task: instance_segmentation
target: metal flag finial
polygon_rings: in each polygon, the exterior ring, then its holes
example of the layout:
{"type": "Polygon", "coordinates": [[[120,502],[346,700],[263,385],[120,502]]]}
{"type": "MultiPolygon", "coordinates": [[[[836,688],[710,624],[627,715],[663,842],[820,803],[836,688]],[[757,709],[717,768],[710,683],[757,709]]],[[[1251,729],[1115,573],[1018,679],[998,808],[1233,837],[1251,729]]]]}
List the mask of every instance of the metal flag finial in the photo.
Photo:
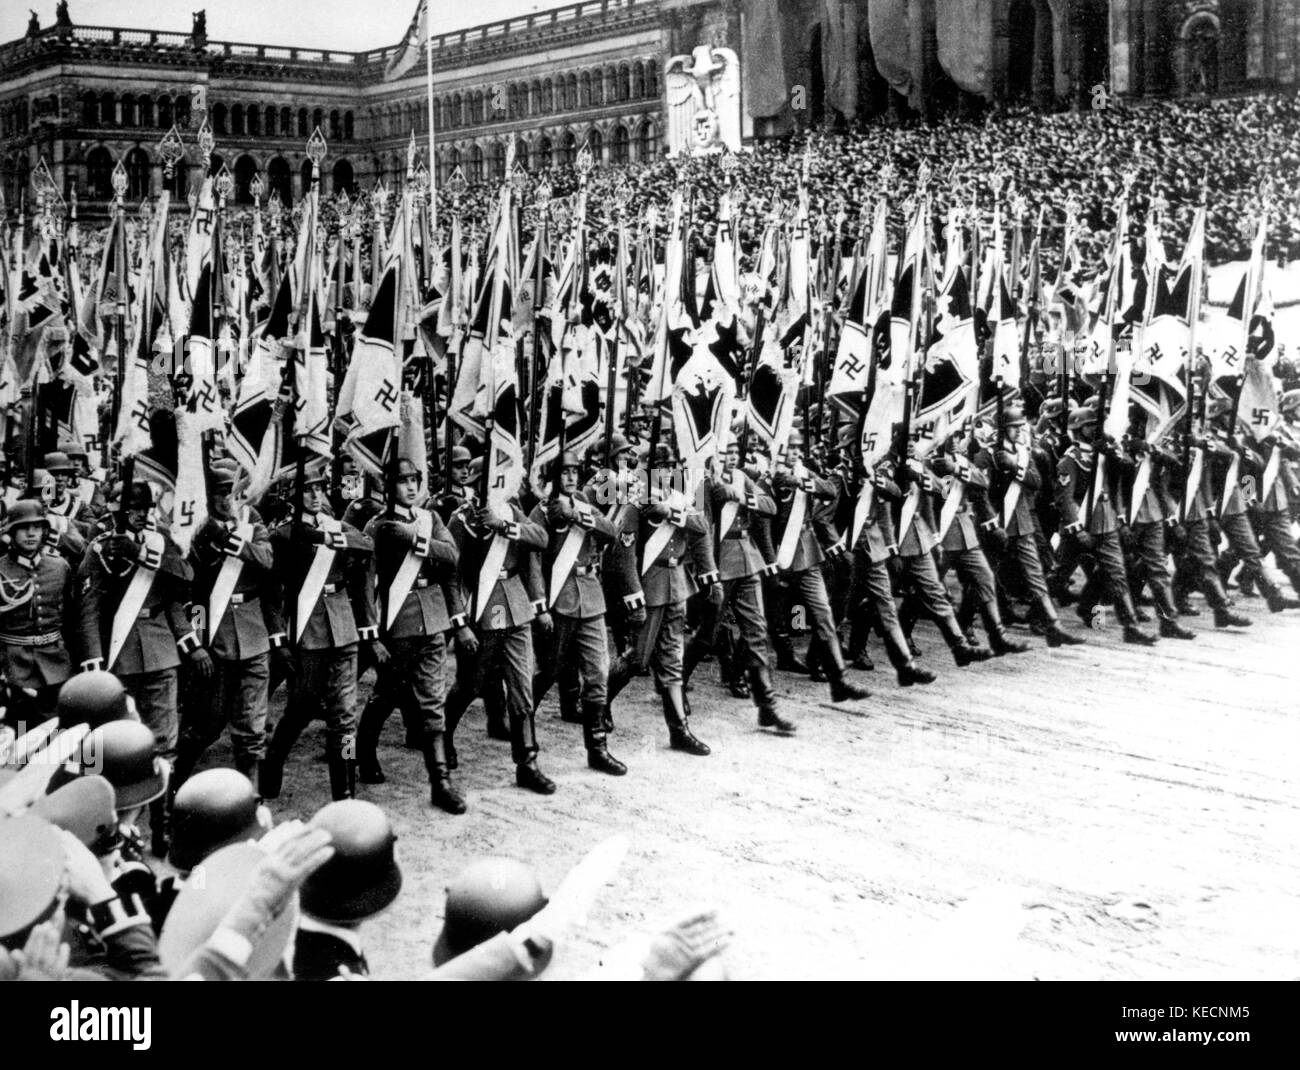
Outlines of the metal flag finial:
{"type": "Polygon", "coordinates": [[[576,170],[580,176],[584,181],[594,166],[595,161],[593,152],[591,147],[590,140],[587,140],[577,155],[576,164],[576,170]]]}
{"type": "Polygon", "coordinates": [[[318,169],[327,154],[327,143],[319,126],[317,126],[306,143],[306,155],[318,169]]]}
{"type": "Polygon", "coordinates": [[[458,203],[468,189],[468,183],[462,169],[458,163],[447,183],[448,189],[452,196],[454,205],[458,203]]]}
{"type": "Polygon", "coordinates": [[[184,155],[184,146],[177,127],[173,125],[160,141],[158,147],[158,152],[164,163],[164,175],[168,178],[172,177],[177,163],[184,155]]]}
{"type": "Polygon", "coordinates": [[[128,186],[128,176],[123,161],[119,158],[113,170],[111,180],[113,189],[116,195],[119,199],[125,196],[128,186]]]}
{"type": "Polygon", "coordinates": [[[215,139],[206,116],[202,122],[196,136],[198,145],[205,162],[211,157],[215,144],[215,139]]]}
{"type": "Polygon", "coordinates": [[[249,191],[255,206],[260,206],[261,198],[265,187],[260,171],[254,174],[249,185],[249,191]]]}
{"type": "Polygon", "coordinates": [[[228,199],[234,187],[234,179],[228,167],[223,163],[220,169],[214,179],[214,189],[222,200],[228,199]]]}

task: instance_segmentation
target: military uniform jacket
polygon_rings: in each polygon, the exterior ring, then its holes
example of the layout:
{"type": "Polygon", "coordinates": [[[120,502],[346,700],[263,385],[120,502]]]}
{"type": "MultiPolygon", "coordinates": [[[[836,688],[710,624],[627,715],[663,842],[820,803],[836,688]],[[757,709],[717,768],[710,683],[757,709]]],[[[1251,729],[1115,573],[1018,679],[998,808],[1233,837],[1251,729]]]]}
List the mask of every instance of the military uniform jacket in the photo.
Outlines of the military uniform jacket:
{"type": "Polygon", "coordinates": [[[1300,459],[1300,447],[1293,446],[1286,441],[1277,441],[1272,448],[1281,453],[1276,479],[1260,507],[1266,512],[1289,513],[1293,505],[1300,501],[1300,484],[1293,466],[1293,462],[1300,459]]]}
{"type": "MultiPolygon", "coordinates": [[[[485,606],[471,608],[477,618],[470,623],[488,630],[501,630],[525,626],[533,620],[544,595],[533,586],[528,557],[530,551],[545,550],[549,542],[547,528],[527,518],[517,504],[511,503],[512,517],[509,530],[503,534],[509,539],[508,549],[485,606]]],[[[471,524],[467,509],[453,515],[449,528],[460,554],[460,572],[465,604],[471,607],[482,563],[494,532],[479,530],[471,524]]]]}
{"type": "Polygon", "coordinates": [[[773,544],[779,549],[784,539],[796,491],[802,489],[807,495],[806,507],[794,555],[788,572],[795,573],[818,567],[826,557],[814,529],[817,511],[833,504],[836,497],[836,488],[833,483],[805,469],[805,479],[802,487],[796,487],[793,481],[787,483],[778,481],[774,484],[774,498],[775,512],[771,521],[773,544]]]}
{"type": "Polygon", "coordinates": [[[694,587],[687,575],[685,565],[692,537],[705,534],[708,530],[700,514],[693,510],[687,511],[683,525],[674,529],[671,536],[643,574],[638,564],[643,558],[647,541],[651,533],[670,520],[651,518],[648,505],[628,506],[619,546],[620,574],[623,578],[624,600],[629,607],[643,603],[647,609],[684,602],[694,593],[694,587]]]}
{"type": "Polygon", "coordinates": [[[477,496],[471,486],[460,487],[452,485],[441,495],[436,500],[435,510],[446,525],[450,525],[452,516],[465,505],[477,506],[477,496]]]}
{"type": "Polygon", "coordinates": [[[1119,523],[1111,483],[1117,466],[1108,462],[1108,477],[1097,484],[1094,493],[1094,508],[1090,518],[1086,517],[1089,489],[1092,484],[1096,454],[1094,450],[1081,448],[1078,444],[1073,444],[1065,452],[1058,464],[1055,496],[1064,534],[1085,530],[1091,534],[1105,534],[1118,530],[1119,523]]]}
{"type": "MultiPolygon", "coordinates": [[[[1177,500],[1173,487],[1177,472],[1181,471],[1181,464],[1176,458],[1162,450],[1153,448],[1150,452],[1150,469],[1149,482],[1134,515],[1134,523],[1143,525],[1163,522],[1178,515],[1177,500]]],[[[1123,471],[1120,482],[1126,507],[1131,511],[1133,491],[1140,459],[1135,459],[1122,465],[1123,471]]]]}
{"type": "Polygon", "coordinates": [[[455,541],[436,511],[431,511],[431,532],[427,547],[417,547],[414,511],[395,505],[392,516],[376,516],[364,530],[375,546],[376,599],[381,617],[381,630],[386,637],[401,639],[441,635],[451,628],[465,623],[464,608],[457,578],[459,551],[455,541]],[[382,628],[388,612],[386,601],[390,587],[407,554],[413,550],[422,550],[419,570],[391,626],[382,628]]]}
{"type": "Polygon", "coordinates": [[[607,611],[601,579],[601,563],[606,548],[617,536],[618,530],[589,494],[580,491],[572,497],[587,507],[574,519],[550,519],[547,503],[539,502],[532,511],[530,520],[544,528],[548,535],[548,545],[541,554],[535,555],[541,568],[540,585],[548,601],[556,559],[575,525],[585,532],[571,571],[565,579],[551,610],[557,614],[576,619],[586,619],[601,616],[607,611]]]}
{"type": "Polygon", "coordinates": [[[874,488],[871,508],[859,536],[858,547],[864,546],[869,562],[878,563],[898,554],[898,548],[893,517],[893,503],[901,497],[901,489],[894,480],[892,466],[885,460],[876,466],[872,480],[874,488]]]}
{"type": "Polygon", "coordinates": [[[1016,453],[1002,448],[996,450],[980,449],[974,460],[974,465],[986,474],[988,499],[995,512],[992,517],[999,520],[1003,517],[1006,495],[1012,483],[1019,479],[1021,487],[1012,515],[1006,518],[1005,528],[1009,537],[1031,537],[1034,532],[1035,503],[1041,484],[1040,451],[1033,451],[1023,471],[1018,470],[1016,453]]]}
{"type": "Polygon", "coordinates": [[[718,535],[717,565],[721,580],[725,581],[747,577],[763,571],[766,563],[750,532],[753,517],[758,514],[776,516],[776,503],[762,486],[742,471],[741,476],[744,487],[744,498],[738,502],[734,520],[726,532],[722,532],[721,517],[723,507],[734,500],[732,486],[720,479],[710,479],[708,490],[713,510],[712,522],[718,535]]]}
{"type": "Polygon", "coordinates": [[[362,980],[369,977],[368,965],[355,932],[322,923],[310,918],[303,918],[296,933],[293,957],[293,972],[295,980],[308,981],[362,980]]]}
{"type": "Polygon", "coordinates": [[[937,496],[933,506],[937,516],[941,514],[944,501],[955,483],[960,483],[964,487],[961,503],[943,539],[943,549],[957,552],[980,549],[978,527],[985,525],[994,526],[997,519],[988,500],[988,475],[984,470],[965,458],[957,458],[954,462],[936,461],[935,468],[945,476],[943,492],[937,496]]]}
{"type": "MultiPolygon", "coordinates": [[[[341,527],[342,546],[336,550],[327,576],[297,643],[301,650],[322,650],[337,649],[377,637],[377,614],[369,576],[373,542],[346,522],[341,527]]],[[[324,543],[325,534],[318,524],[324,513],[315,516],[304,514],[295,537],[295,525],[291,518],[276,526],[270,533],[276,573],[285,590],[283,614],[295,631],[299,628],[294,618],[298,594],[310,570],[317,549],[324,543]]]]}
{"type": "MultiPolygon", "coordinates": [[[[934,533],[935,524],[931,495],[922,488],[917,507],[912,521],[907,531],[903,533],[898,543],[898,551],[901,556],[919,556],[929,553],[936,541],[934,533]]],[[[920,483],[926,474],[935,479],[933,471],[921,461],[925,473],[919,476],[910,470],[905,470],[895,459],[894,478],[902,493],[895,505],[896,525],[902,525],[902,505],[907,496],[905,486],[906,481],[920,483]]]]}
{"type": "Polygon", "coordinates": [[[115,663],[107,665],[114,615],[138,567],[138,554],[143,541],[140,535],[101,535],[91,542],[79,569],[80,603],[80,641],[84,660],[105,659],[105,667],[119,676],[175,669],[180,663],[179,644],[197,645],[184,608],[189,599],[193,572],[170,537],[163,531],[163,554],[155,578],[115,663]]]}
{"type": "Polygon", "coordinates": [[[70,619],[75,596],[74,569],[61,557],[44,551],[27,558],[11,546],[8,553],[0,558],[0,651],[5,675],[12,686],[35,689],[64,682],[72,674],[71,661],[62,629],[70,619]]]}
{"type": "MultiPolygon", "coordinates": [[[[246,520],[252,527],[252,536],[242,542],[236,555],[242,565],[231,599],[214,633],[209,620],[207,645],[212,656],[230,661],[250,660],[270,650],[269,634],[283,633],[283,619],[280,607],[281,593],[274,577],[274,554],[268,531],[257,512],[250,509],[246,520]]],[[[212,588],[229,557],[223,548],[238,525],[237,520],[225,521],[210,518],[194,537],[190,556],[194,572],[193,600],[209,608],[212,588]]]]}

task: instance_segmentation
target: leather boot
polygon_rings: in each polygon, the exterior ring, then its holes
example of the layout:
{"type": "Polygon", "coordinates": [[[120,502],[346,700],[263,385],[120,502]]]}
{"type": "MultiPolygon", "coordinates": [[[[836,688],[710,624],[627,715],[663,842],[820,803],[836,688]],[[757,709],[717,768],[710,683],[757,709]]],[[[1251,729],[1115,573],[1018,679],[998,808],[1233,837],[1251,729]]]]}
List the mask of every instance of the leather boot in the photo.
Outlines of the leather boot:
{"type": "Polygon", "coordinates": [[[607,708],[629,682],[632,676],[631,662],[624,654],[617,654],[611,661],[607,679],[607,708]]]}
{"type": "Polygon", "coordinates": [[[448,813],[458,815],[466,812],[466,802],[451,780],[447,760],[444,735],[440,733],[433,733],[424,740],[423,754],[430,785],[430,800],[432,805],[448,813]]]}
{"type": "Polygon", "coordinates": [[[829,673],[833,671],[833,667],[827,665],[829,656],[824,645],[815,635],[810,642],[805,660],[808,670],[810,680],[814,682],[827,682],[830,678],[829,673]]]}
{"type": "Polygon", "coordinates": [[[939,618],[939,628],[948,644],[958,667],[966,667],[973,663],[987,660],[993,656],[992,650],[978,644],[968,644],[953,616],[949,615],[939,618]]]}
{"type": "Polygon", "coordinates": [[[809,674],[809,668],[807,664],[799,660],[794,651],[792,638],[788,636],[773,637],[773,647],[777,655],[776,666],[779,671],[805,675],[809,674]]]}
{"type": "Polygon", "coordinates": [[[1179,616],[1192,617],[1200,616],[1200,611],[1190,602],[1190,594],[1185,592],[1176,597],[1175,603],[1179,616]]]}
{"type": "Polygon", "coordinates": [[[560,685],[558,694],[562,721],[573,724],[585,724],[583,716],[579,709],[580,691],[571,690],[560,685]]]}
{"type": "Polygon", "coordinates": [[[884,633],[884,642],[888,658],[896,671],[900,686],[907,687],[917,684],[930,684],[936,679],[935,674],[918,666],[908,651],[905,638],[900,629],[886,629],[884,633]]]}
{"type": "Polygon", "coordinates": [[[614,776],[626,775],[627,770],[626,765],[614,758],[608,751],[606,734],[603,728],[602,704],[594,703],[583,703],[583,710],[585,718],[584,735],[588,764],[591,769],[614,776]]]}
{"type": "MultiPolygon", "coordinates": [[[[1300,608],[1300,602],[1287,598],[1277,586],[1260,571],[1250,574],[1263,597],[1271,613],[1278,613],[1288,609],[1300,608]]],[[[1248,574],[1243,571],[1243,578],[1248,574]]]]}
{"type": "Polygon", "coordinates": [[[1136,611],[1130,594],[1125,590],[1123,596],[1115,601],[1114,606],[1117,616],[1123,625],[1123,641],[1128,644],[1135,645],[1151,646],[1156,644],[1158,637],[1139,628],[1136,611]]]}
{"type": "Polygon", "coordinates": [[[458,693],[454,690],[448,694],[444,709],[445,728],[443,735],[443,744],[448,770],[455,771],[458,767],[458,758],[453,739],[455,729],[463,716],[466,706],[455,697],[458,693]]]}
{"type": "Polygon", "coordinates": [[[1050,648],[1073,645],[1083,645],[1087,641],[1082,638],[1074,636],[1063,629],[1049,593],[1038,598],[1035,609],[1035,616],[1042,627],[1042,632],[1050,648]]]}
{"type": "Polygon", "coordinates": [[[707,745],[695,737],[689,727],[684,693],[679,684],[669,684],[664,687],[661,693],[665,719],[669,732],[671,749],[699,756],[707,756],[712,752],[707,745]]]}
{"type": "Polygon", "coordinates": [[[283,759],[275,757],[269,749],[267,755],[258,765],[258,771],[257,782],[260,796],[264,800],[273,800],[278,799],[282,788],[283,768],[283,759]]]}
{"type": "Polygon", "coordinates": [[[1183,640],[1191,640],[1196,638],[1196,633],[1182,626],[1178,621],[1178,612],[1173,600],[1172,592],[1166,582],[1152,582],[1151,587],[1153,598],[1159,618],[1159,633],[1162,638],[1171,638],[1183,640]]]}
{"type": "Polygon", "coordinates": [[[836,669],[833,665],[829,682],[832,703],[853,700],[860,700],[868,698],[870,694],[867,689],[854,684],[846,679],[843,668],[836,669]]]}
{"type": "Polygon", "coordinates": [[[509,714],[509,725],[512,756],[516,765],[516,786],[545,795],[554,794],[557,788],[555,782],[541,772],[536,763],[538,748],[535,732],[535,723],[530,709],[526,714],[510,709],[509,714]]]}
{"type": "Polygon", "coordinates": [[[751,666],[749,672],[752,692],[758,713],[758,723],[760,727],[773,729],[782,734],[793,734],[796,729],[796,724],[778,714],[776,699],[768,666],[759,663],[751,666]]]}
{"type": "Polygon", "coordinates": [[[1006,632],[997,603],[993,602],[981,605],[981,614],[993,653],[997,656],[1023,653],[1029,650],[1029,644],[1011,638],[1006,632]]]}
{"type": "Polygon", "coordinates": [[[377,757],[378,739],[388,712],[379,709],[379,705],[373,697],[366,705],[359,721],[357,735],[357,756],[359,779],[364,784],[384,784],[386,779],[377,757]]]}
{"type": "Polygon", "coordinates": [[[1217,628],[1240,627],[1249,627],[1253,623],[1249,618],[1233,612],[1226,606],[1214,608],[1214,623],[1217,628]]]}
{"type": "Polygon", "coordinates": [[[898,668],[897,675],[900,686],[909,687],[917,684],[926,685],[933,683],[937,678],[934,673],[919,666],[910,659],[898,668]]]}
{"type": "Polygon", "coordinates": [[[331,752],[327,760],[332,799],[336,801],[356,798],[356,760],[342,757],[342,754],[331,752]]]}

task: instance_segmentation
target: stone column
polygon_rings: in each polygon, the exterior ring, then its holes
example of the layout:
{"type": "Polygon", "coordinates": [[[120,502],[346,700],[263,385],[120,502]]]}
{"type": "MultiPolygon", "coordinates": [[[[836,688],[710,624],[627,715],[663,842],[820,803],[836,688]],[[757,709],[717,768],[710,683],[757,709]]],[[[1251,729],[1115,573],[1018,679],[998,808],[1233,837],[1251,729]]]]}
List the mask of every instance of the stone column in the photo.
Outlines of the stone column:
{"type": "Polygon", "coordinates": [[[1054,97],[1054,30],[1052,10],[1045,0],[1041,0],[1035,6],[1035,31],[1031,89],[1033,102],[1040,107],[1050,105],[1054,97]]]}

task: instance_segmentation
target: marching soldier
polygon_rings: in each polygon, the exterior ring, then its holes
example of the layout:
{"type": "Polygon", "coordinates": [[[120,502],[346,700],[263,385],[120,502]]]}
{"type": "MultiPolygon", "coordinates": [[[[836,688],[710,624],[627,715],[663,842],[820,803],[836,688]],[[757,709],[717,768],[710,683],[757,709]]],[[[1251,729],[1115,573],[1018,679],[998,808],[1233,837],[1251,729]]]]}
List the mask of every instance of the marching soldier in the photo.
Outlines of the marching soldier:
{"type": "Polygon", "coordinates": [[[239,468],[232,460],[214,461],[209,474],[209,519],[194,537],[190,558],[195,572],[194,601],[205,608],[206,647],[213,661],[212,679],[195,694],[182,719],[180,744],[172,783],[175,790],[190,776],[203,754],[229,725],[235,768],[256,784],[266,749],[266,725],[272,632],[281,646],[284,638],[278,602],[279,592],[273,573],[273,551],[268,532],[256,510],[236,504],[235,491],[239,468]]]}
{"type": "Polygon", "coordinates": [[[605,623],[605,600],[601,580],[601,560],[605,547],[617,536],[617,530],[592,498],[578,489],[582,463],[576,453],[566,450],[555,463],[559,493],[536,506],[529,519],[547,529],[550,544],[540,558],[544,571],[544,586],[555,619],[547,656],[541,660],[532,690],[535,709],[559,675],[576,672],[580,678],[584,739],[590,768],[615,776],[626,774],[627,766],[610,755],[607,744],[606,715],[609,662],[605,623]]]}
{"type": "MultiPolygon", "coordinates": [[[[153,494],[148,484],[136,482],[123,490],[124,531],[100,535],[89,545],[78,575],[81,594],[80,637],[84,669],[106,669],[118,676],[133,699],[142,720],[154,733],[156,755],[174,763],[179,737],[178,698],[178,670],[182,653],[201,677],[211,676],[212,663],[185,614],[193,573],[174,543],[153,517],[153,494]]],[[[152,849],[160,858],[167,852],[166,800],[158,799],[151,806],[152,849]]]]}
{"type": "Polygon", "coordinates": [[[473,623],[458,621],[459,650],[456,683],[446,699],[446,741],[450,767],[456,768],[453,734],[469,705],[499,678],[504,678],[511,747],[517,785],[540,794],[554,794],[557,785],[538,769],[533,697],[534,662],[531,625],[536,617],[544,628],[551,624],[544,599],[530,599],[525,584],[528,552],[546,549],[548,540],[546,528],[528,519],[513,500],[509,505],[510,519],[500,518],[487,507],[465,506],[451,518],[450,531],[459,548],[463,583],[483,596],[472,601],[477,618],[473,623]],[[494,576],[484,571],[494,567],[494,576]]]}
{"type": "Polygon", "coordinates": [[[8,691],[6,719],[11,723],[42,721],[52,715],[60,687],[73,673],[63,630],[70,621],[75,596],[74,571],[67,561],[45,549],[48,525],[45,508],[39,501],[17,501],[5,517],[3,532],[9,541],[8,550],[0,560],[0,658],[8,691]]]}
{"type": "Polygon", "coordinates": [[[1022,434],[1016,406],[1005,411],[1001,439],[976,452],[974,464],[987,475],[989,501],[994,513],[981,522],[981,527],[1003,561],[1014,563],[1023,580],[1050,648],[1082,644],[1084,640],[1067,632],[1061,627],[1056,605],[1050,592],[1038,545],[1038,500],[1041,483],[1041,468],[1022,434]]]}
{"type": "MultiPolygon", "coordinates": [[[[717,563],[723,604],[734,609],[749,665],[749,678],[760,725],[786,735],[795,732],[795,724],[778,714],[772,678],[772,657],[769,646],[760,578],[766,564],[749,531],[753,514],[776,515],[776,505],[772,498],[740,468],[739,444],[734,441],[728,446],[721,475],[710,477],[707,485],[718,543],[717,563]]],[[[686,651],[682,678],[687,683],[700,660],[713,649],[716,639],[716,623],[699,628],[686,651]]]]}
{"type": "Polygon", "coordinates": [[[869,698],[867,690],[848,681],[845,676],[845,663],[821,568],[825,556],[812,527],[814,511],[820,504],[833,501],[837,493],[834,485],[803,466],[803,435],[794,430],[789,437],[784,458],[774,475],[776,510],[772,535],[777,545],[777,564],[787,574],[790,592],[799,596],[811,616],[813,635],[829,679],[832,702],[869,698]]]}
{"type": "Polygon", "coordinates": [[[1158,639],[1139,627],[1138,617],[1128,584],[1126,565],[1119,540],[1119,520],[1113,493],[1115,464],[1107,465],[1105,479],[1098,479],[1094,473],[1100,454],[1111,460],[1117,451],[1109,441],[1099,450],[1096,446],[1097,414],[1093,406],[1082,406],[1070,416],[1069,427],[1074,440],[1059,462],[1055,496],[1062,523],[1062,548],[1058,556],[1058,581],[1064,586],[1082,557],[1092,558],[1092,571],[1079,598],[1078,614],[1085,623],[1092,627],[1092,613],[1103,593],[1111,601],[1122,627],[1125,643],[1152,646],[1158,639]]]}
{"type": "Polygon", "coordinates": [[[471,469],[472,458],[468,449],[460,445],[452,447],[450,459],[450,483],[437,499],[436,510],[444,524],[449,524],[453,514],[463,506],[476,504],[476,495],[472,484],[471,469]]]}
{"type": "Polygon", "coordinates": [[[640,626],[630,650],[613,661],[608,678],[607,703],[612,703],[636,672],[651,668],[662,701],[672,749],[698,756],[710,755],[710,748],[695,737],[689,726],[689,711],[683,687],[683,667],[686,602],[694,591],[683,564],[691,536],[701,534],[707,529],[698,513],[686,509],[682,501],[669,502],[656,486],[651,492],[659,500],[628,505],[615,554],[623,586],[623,601],[631,625],[640,626]]]}
{"type": "Polygon", "coordinates": [[[1257,532],[1262,549],[1273,554],[1277,567],[1287,578],[1295,594],[1300,595],[1300,547],[1291,533],[1292,518],[1300,509],[1300,482],[1293,466],[1300,458],[1300,440],[1294,430],[1300,414],[1300,389],[1284,393],[1279,404],[1283,420],[1266,439],[1265,444],[1279,454],[1276,474],[1271,485],[1260,490],[1265,492],[1258,511],[1257,532]]]}
{"type": "Polygon", "coordinates": [[[281,523],[271,533],[275,567],[285,593],[285,606],[294,632],[287,637],[294,655],[287,706],[270,740],[261,770],[260,787],[264,798],[277,799],[281,788],[284,764],[294,743],[309,722],[323,713],[327,723],[327,756],[332,797],[336,800],[355,797],[355,740],[358,643],[369,642],[376,663],[383,666],[389,654],[379,639],[373,596],[368,580],[373,543],[355,528],[332,517],[328,505],[328,465],[318,458],[304,466],[302,513],[281,523]]]}
{"type": "Polygon", "coordinates": [[[378,671],[375,689],[361,716],[358,734],[359,774],[363,783],[383,783],[385,778],[378,761],[377,744],[383,725],[394,706],[418,725],[433,805],[453,815],[466,812],[465,800],[451,781],[446,748],[445,692],[446,635],[454,619],[465,620],[455,571],[460,557],[455,541],[435,510],[417,507],[424,476],[409,458],[398,459],[394,485],[395,502],[390,515],[375,517],[365,531],[375,544],[374,564],[378,599],[381,612],[380,633],[391,657],[378,671]]]}

